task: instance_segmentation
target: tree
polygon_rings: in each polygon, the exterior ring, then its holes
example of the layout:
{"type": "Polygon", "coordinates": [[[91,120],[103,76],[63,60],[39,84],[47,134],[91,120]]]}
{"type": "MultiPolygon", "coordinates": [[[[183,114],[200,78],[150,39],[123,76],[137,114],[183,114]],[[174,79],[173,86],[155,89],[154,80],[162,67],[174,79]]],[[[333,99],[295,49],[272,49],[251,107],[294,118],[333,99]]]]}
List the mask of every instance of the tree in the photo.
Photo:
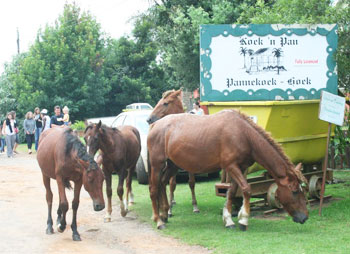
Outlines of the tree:
{"type": "Polygon", "coordinates": [[[278,58],[277,59],[277,73],[279,76],[280,67],[279,69],[280,65],[280,57],[281,57],[283,52],[281,48],[274,48],[272,52],[274,57],[278,58]]]}
{"type": "Polygon", "coordinates": [[[245,70],[246,66],[246,57],[245,57],[248,52],[248,49],[246,48],[241,47],[240,50],[240,55],[243,55],[244,59],[244,67],[243,67],[245,70]]]}
{"type": "Polygon", "coordinates": [[[154,36],[159,48],[159,55],[166,79],[172,88],[178,88],[182,86],[191,91],[199,87],[199,77],[200,67],[199,58],[200,52],[199,53],[200,24],[207,24],[236,23],[237,19],[242,11],[242,3],[255,4],[255,0],[237,0],[233,1],[223,0],[210,1],[178,0],[173,1],[167,0],[160,1],[154,1],[155,4],[146,15],[154,22],[154,36]]]}
{"type": "Polygon", "coordinates": [[[104,107],[105,103],[104,99],[109,87],[104,77],[102,68],[103,62],[104,41],[100,30],[100,26],[90,14],[85,12],[81,13],[79,8],[75,4],[71,5],[66,4],[64,8],[63,14],[59,16],[54,26],[46,26],[44,30],[39,30],[35,43],[30,47],[29,51],[21,61],[20,66],[16,72],[6,72],[8,82],[12,84],[11,91],[12,96],[17,99],[17,110],[23,114],[27,111],[33,111],[34,107],[38,106],[42,108],[47,108],[50,112],[56,104],[62,106],[67,105],[70,109],[71,119],[83,119],[97,114],[104,111],[104,107]]]}

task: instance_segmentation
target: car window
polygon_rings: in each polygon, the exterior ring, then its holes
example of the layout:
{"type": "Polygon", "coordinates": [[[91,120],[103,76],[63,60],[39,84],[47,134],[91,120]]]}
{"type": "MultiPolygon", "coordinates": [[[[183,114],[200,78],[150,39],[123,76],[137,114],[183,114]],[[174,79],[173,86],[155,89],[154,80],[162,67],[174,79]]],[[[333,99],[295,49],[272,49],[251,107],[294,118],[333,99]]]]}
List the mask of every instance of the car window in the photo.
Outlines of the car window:
{"type": "Polygon", "coordinates": [[[146,120],[147,120],[148,116],[149,115],[140,115],[135,118],[135,126],[139,131],[141,135],[147,135],[149,130],[149,126],[146,120]]]}
{"type": "Polygon", "coordinates": [[[121,115],[117,117],[112,124],[112,127],[117,127],[122,125],[125,118],[125,115],[121,115]]]}
{"type": "Polygon", "coordinates": [[[151,107],[147,105],[141,105],[141,109],[151,109],[151,107]]]}
{"type": "Polygon", "coordinates": [[[129,115],[128,114],[124,120],[123,125],[129,125],[134,126],[134,122],[133,117],[132,117],[129,115]]]}

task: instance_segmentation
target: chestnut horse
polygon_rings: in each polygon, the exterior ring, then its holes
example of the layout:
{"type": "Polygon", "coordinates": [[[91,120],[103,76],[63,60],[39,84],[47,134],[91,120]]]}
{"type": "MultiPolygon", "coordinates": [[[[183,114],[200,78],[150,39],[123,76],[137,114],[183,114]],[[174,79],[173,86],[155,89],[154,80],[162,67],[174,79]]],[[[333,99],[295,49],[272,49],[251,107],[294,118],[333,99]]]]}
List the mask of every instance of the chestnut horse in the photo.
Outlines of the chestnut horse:
{"type": "MultiPolygon", "coordinates": [[[[151,114],[147,120],[148,123],[151,124],[167,115],[174,114],[184,113],[182,102],[182,90],[170,90],[163,93],[162,97],[157,104],[151,114]]],[[[189,179],[188,183],[191,190],[192,197],[193,213],[199,213],[200,211],[197,205],[197,202],[195,194],[195,177],[193,173],[189,173],[189,179]]],[[[169,183],[170,191],[169,195],[170,203],[170,207],[168,213],[169,216],[172,216],[172,206],[176,203],[174,197],[174,192],[176,188],[176,175],[170,178],[169,183]]]]}
{"type": "Polygon", "coordinates": [[[104,177],[103,173],[94,160],[92,156],[88,155],[85,147],[69,128],[56,128],[45,131],[40,137],[39,148],[37,152],[37,159],[42,172],[43,180],[46,190],[46,197],[48,208],[48,216],[46,234],[53,234],[53,223],[51,214],[52,206],[52,200],[53,196],[50,185],[50,179],[56,179],[58,187],[60,203],[57,212],[58,216],[57,221],[57,230],[62,233],[66,227],[66,215],[69,205],[66,197],[65,188],[71,188],[70,181],[74,181],[74,198],[72,202],[73,216],[71,227],[73,233],[72,238],[76,241],[81,241],[80,236],[77,230],[76,216],[79,203],[80,190],[83,185],[93,201],[93,207],[95,211],[100,211],[105,207],[102,189],[104,177]]]}
{"type": "MultiPolygon", "coordinates": [[[[303,178],[300,172],[301,163],[295,168],[278,144],[260,127],[253,122],[245,115],[233,110],[225,110],[215,114],[202,116],[187,114],[180,114],[168,115],[152,124],[148,137],[147,143],[149,155],[149,162],[151,167],[150,182],[150,196],[152,201],[153,219],[157,224],[158,229],[164,228],[167,220],[169,205],[166,194],[166,184],[170,177],[176,174],[178,167],[192,173],[211,173],[223,168],[232,177],[241,189],[244,197],[242,206],[238,215],[238,222],[241,230],[246,230],[248,225],[248,219],[250,212],[250,204],[249,204],[251,189],[244,176],[244,171],[256,161],[265,168],[275,180],[278,186],[277,194],[280,202],[284,208],[293,218],[295,222],[304,223],[308,217],[308,212],[306,206],[306,199],[302,187],[303,178]]],[[[232,208],[232,185],[228,190],[226,203],[223,210],[223,220],[226,228],[234,228],[234,223],[231,218],[232,208]]]]}
{"type": "Polygon", "coordinates": [[[100,122],[97,124],[90,124],[85,130],[85,134],[84,138],[87,145],[88,153],[91,155],[95,155],[98,150],[102,150],[102,167],[106,180],[106,189],[108,201],[108,206],[105,218],[105,222],[111,222],[112,204],[112,174],[115,170],[119,176],[117,191],[120,201],[121,214],[124,218],[128,212],[129,194],[130,196],[130,201],[133,202],[133,197],[131,185],[132,181],[132,175],[135,171],[136,164],[140,154],[141,148],[140,134],[136,128],[131,126],[123,126],[118,129],[116,128],[111,128],[104,125],[100,122]],[[123,196],[124,190],[123,188],[124,180],[127,177],[126,185],[127,189],[126,200],[123,203],[123,196]]]}

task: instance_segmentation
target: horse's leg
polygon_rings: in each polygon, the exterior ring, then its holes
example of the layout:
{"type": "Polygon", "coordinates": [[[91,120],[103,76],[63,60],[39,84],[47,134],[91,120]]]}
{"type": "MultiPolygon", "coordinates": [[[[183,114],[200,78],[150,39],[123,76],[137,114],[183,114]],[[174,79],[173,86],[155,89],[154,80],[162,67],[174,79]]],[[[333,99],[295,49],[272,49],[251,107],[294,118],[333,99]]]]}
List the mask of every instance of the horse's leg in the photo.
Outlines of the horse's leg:
{"type": "Polygon", "coordinates": [[[46,199],[48,207],[48,214],[47,225],[46,234],[53,234],[53,228],[52,211],[52,202],[53,196],[50,185],[50,178],[43,175],[43,182],[46,189],[46,199]]]}
{"type": "Polygon", "coordinates": [[[60,204],[61,202],[59,199],[59,204],[57,210],[57,215],[56,226],[57,226],[61,224],[62,212],[60,208],[60,204]]]}
{"type": "Polygon", "coordinates": [[[222,169],[221,174],[221,183],[226,183],[226,170],[224,169],[222,169]]]}
{"type": "Polygon", "coordinates": [[[105,171],[106,188],[107,197],[108,201],[108,206],[106,214],[104,218],[104,222],[109,222],[111,221],[112,205],[112,177],[111,173],[105,171]]]}
{"type": "Polygon", "coordinates": [[[157,228],[160,229],[166,228],[164,223],[161,219],[159,215],[159,208],[160,178],[160,173],[161,171],[164,167],[164,162],[158,162],[156,163],[151,163],[151,173],[149,179],[149,186],[150,196],[152,203],[152,209],[153,213],[152,218],[157,224],[157,228]]]}
{"type": "MultiPolygon", "coordinates": [[[[249,185],[245,177],[242,173],[242,172],[238,166],[233,164],[226,168],[227,172],[229,172],[230,175],[236,182],[241,189],[243,194],[243,204],[238,214],[239,226],[242,231],[243,231],[247,230],[249,214],[250,214],[250,205],[249,201],[250,201],[251,190],[249,185]]],[[[232,207],[232,202],[227,202],[227,203],[226,209],[228,213],[228,206],[230,203],[232,207]]],[[[231,191],[232,187],[228,190],[231,191]]],[[[225,208],[224,211],[225,213],[225,208]]]]}
{"type": "Polygon", "coordinates": [[[60,220],[60,222],[57,226],[57,230],[61,233],[64,232],[64,231],[66,227],[66,214],[68,210],[69,205],[68,204],[67,197],[66,199],[65,187],[63,183],[63,181],[61,177],[57,176],[56,178],[60,200],[59,209],[62,214],[62,216],[60,220]]]}
{"type": "Polygon", "coordinates": [[[77,225],[76,221],[78,206],[79,208],[80,193],[82,185],[82,180],[79,181],[74,183],[74,197],[72,203],[73,214],[71,228],[73,232],[72,237],[73,240],[76,241],[81,241],[80,235],[79,234],[77,230],[77,225]]]}
{"type": "Polygon", "coordinates": [[[171,215],[172,214],[169,208],[170,208],[168,200],[166,193],[166,186],[169,181],[170,178],[175,178],[177,173],[178,169],[171,161],[168,161],[166,168],[162,170],[163,174],[161,177],[160,188],[160,193],[159,197],[160,201],[159,204],[160,212],[160,216],[163,221],[166,222],[168,221],[169,211],[171,215]]]}
{"type": "Polygon", "coordinates": [[[171,217],[172,215],[172,208],[174,204],[175,206],[176,202],[174,198],[174,192],[176,188],[176,175],[172,177],[171,177],[169,181],[169,193],[170,191],[169,195],[170,205],[168,213],[168,216],[171,217]]]}
{"type": "Polygon", "coordinates": [[[223,219],[226,228],[234,228],[235,226],[234,222],[232,220],[232,204],[234,195],[236,191],[236,190],[233,184],[231,183],[230,187],[227,192],[226,195],[226,199],[223,211],[223,219]]]}
{"type": "Polygon", "coordinates": [[[132,192],[132,176],[135,171],[136,165],[132,167],[131,167],[128,173],[126,180],[126,188],[127,190],[125,203],[126,209],[129,204],[130,206],[134,204],[134,196],[132,192]]]}
{"type": "Polygon", "coordinates": [[[126,209],[123,200],[123,195],[124,191],[123,186],[126,173],[126,169],[122,168],[119,172],[119,178],[117,190],[117,194],[120,200],[120,208],[121,216],[124,217],[125,217],[128,211],[126,209]]]}
{"type": "Polygon", "coordinates": [[[198,209],[197,202],[195,192],[195,178],[194,174],[190,173],[189,174],[189,186],[191,190],[192,198],[193,211],[194,213],[198,213],[201,211],[198,209]]]}

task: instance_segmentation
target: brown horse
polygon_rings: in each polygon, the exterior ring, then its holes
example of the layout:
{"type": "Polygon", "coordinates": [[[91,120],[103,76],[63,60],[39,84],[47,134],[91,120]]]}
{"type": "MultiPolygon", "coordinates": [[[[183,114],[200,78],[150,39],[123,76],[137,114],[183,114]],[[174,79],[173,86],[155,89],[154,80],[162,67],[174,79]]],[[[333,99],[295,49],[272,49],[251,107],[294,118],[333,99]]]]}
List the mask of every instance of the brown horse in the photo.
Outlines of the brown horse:
{"type": "Polygon", "coordinates": [[[131,187],[132,179],[132,175],[135,171],[136,164],[140,154],[141,148],[140,134],[137,129],[131,126],[123,126],[118,129],[116,128],[110,128],[102,124],[101,121],[97,124],[93,124],[86,127],[84,138],[86,142],[89,154],[95,155],[98,150],[102,150],[102,168],[105,174],[106,182],[106,189],[108,201],[108,206],[107,213],[105,217],[105,222],[111,222],[112,205],[111,201],[112,195],[112,172],[116,171],[119,176],[117,191],[120,201],[121,214],[124,218],[128,212],[129,196],[130,195],[130,201],[133,202],[133,196],[131,187]],[[127,177],[126,185],[127,189],[126,200],[123,203],[123,196],[124,190],[123,188],[124,180],[127,177]]]}
{"type": "Polygon", "coordinates": [[[56,179],[58,187],[60,203],[57,212],[58,216],[57,221],[57,230],[62,233],[66,227],[66,215],[69,205],[66,197],[65,188],[71,188],[70,181],[74,181],[74,198],[72,202],[73,216],[71,227],[73,234],[73,240],[80,241],[80,236],[77,230],[76,218],[79,201],[80,191],[83,184],[93,201],[93,207],[95,211],[100,211],[105,207],[102,189],[104,177],[103,173],[94,160],[92,156],[88,155],[85,147],[75,135],[73,135],[72,130],[68,128],[54,128],[46,131],[41,135],[37,155],[37,159],[43,175],[43,180],[46,190],[46,198],[48,206],[48,216],[46,234],[53,234],[53,225],[51,213],[52,207],[52,200],[53,196],[50,185],[50,178],[56,179]]]}
{"type": "MultiPolygon", "coordinates": [[[[182,90],[171,90],[163,93],[162,97],[157,104],[148,119],[147,122],[151,124],[167,115],[174,114],[184,113],[182,102],[182,90]]],[[[193,210],[194,213],[199,213],[200,211],[198,207],[195,192],[195,177],[193,173],[189,173],[189,179],[188,183],[191,190],[193,210]]],[[[171,177],[169,181],[170,191],[169,195],[170,203],[170,207],[168,213],[169,216],[172,216],[172,208],[174,204],[176,204],[174,197],[174,192],[176,188],[176,175],[171,177]]]]}
{"type": "MultiPolygon", "coordinates": [[[[149,162],[151,167],[150,184],[150,195],[152,202],[153,218],[157,223],[159,230],[165,227],[164,221],[167,221],[167,214],[169,207],[165,186],[170,177],[176,174],[177,167],[184,169],[192,173],[210,173],[224,168],[240,187],[243,193],[244,200],[238,216],[240,229],[247,230],[250,208],[250,187],[244,176],[244,171],[256,161],[267,169],[278,185],[277,195],[284,208],[293,218],[295,222],[304,223],[308,217],[305,196],[301,186],[303,179],[300,172],[301,163],[295,168],[277,143],[260,127],[255,124],[245,115],[233,110],[225,110],[216,114],[207,116],[201,116],[186,114],[169,115],[159,120],[152,125],[149,133],[147,142],[149,154],[149,162]]],[[[234,228],[234,223],[231,218],[232,206],[232,185],[227,194],[227,200],[223,210],[223,218],[226,228],[234,228]]]]}

